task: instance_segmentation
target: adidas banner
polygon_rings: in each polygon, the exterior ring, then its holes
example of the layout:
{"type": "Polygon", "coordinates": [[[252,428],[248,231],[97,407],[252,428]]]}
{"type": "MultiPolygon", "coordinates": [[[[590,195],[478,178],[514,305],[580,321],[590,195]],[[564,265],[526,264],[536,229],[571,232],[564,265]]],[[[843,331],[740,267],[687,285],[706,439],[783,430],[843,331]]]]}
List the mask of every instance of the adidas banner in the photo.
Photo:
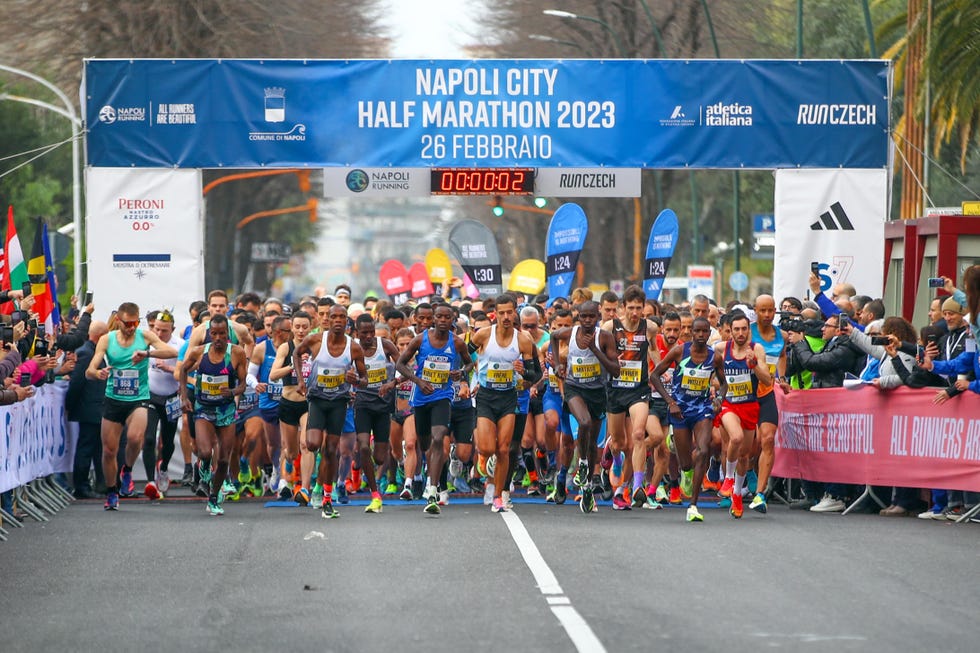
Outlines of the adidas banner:
{"type": "Polygon", "coordinates": [[[775,174],[775,220],[774,295],[778,301],[785,296],[807,297],[811,261],[818,264],[822,291],[829,296],[835,283],[851,283],[859,293],[875,297],[882,296],[884,275],[884,223],[887,213],[887,169],[777,170],[775,174]]]}

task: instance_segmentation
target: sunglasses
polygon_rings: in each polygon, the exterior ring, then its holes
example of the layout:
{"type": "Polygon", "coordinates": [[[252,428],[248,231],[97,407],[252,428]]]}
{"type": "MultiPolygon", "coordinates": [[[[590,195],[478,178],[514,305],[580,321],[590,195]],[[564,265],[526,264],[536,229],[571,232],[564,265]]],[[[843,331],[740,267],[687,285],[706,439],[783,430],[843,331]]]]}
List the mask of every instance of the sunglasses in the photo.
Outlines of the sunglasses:
{"type": "Polygon", "coordinates": [[[540,326],[539,325],[535,323],[534,324],[528,323],[522,323],[521,326],[524,329],[529,329],[527,330],[536,329],[540,326]]]}
{"type": "Polygon", "coordinates": [[[127,321],[122,319],[121,323],[125,326],[129,328],[133,328],[139,326],[140,322],[140,320],[131,320],[127,321]]]}

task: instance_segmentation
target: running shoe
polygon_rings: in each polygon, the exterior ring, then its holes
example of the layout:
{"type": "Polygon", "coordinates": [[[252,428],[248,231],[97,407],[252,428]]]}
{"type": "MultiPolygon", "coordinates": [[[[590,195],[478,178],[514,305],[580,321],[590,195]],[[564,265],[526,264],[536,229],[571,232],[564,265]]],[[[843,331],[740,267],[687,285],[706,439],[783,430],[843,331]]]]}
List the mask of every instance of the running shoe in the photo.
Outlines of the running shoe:
{"type": "Polygon", "coordinates": [[[346,505],[350,502],[348,491],[344,484],[340,484],[335,488],[337,492],[337,501],[342,505],[346,505]]]}
{"type": "Polygon", "coordinates": [[[221,487],[219,494],[219,502],[223,501],[227,498],[233,496],[236,492],[236,488],[234,484],[226,478],[221,487]]]}
{"type": "Polygon", "coordinates": [[[614,461],[614,457],[612,452],[607,444],[604,448],[600,461],[600,465],[602,469],[607,470],[611,468],[614,461]]]}
{"type": "MultiPolygon", "coordinates": [[[[667,492],[665,488],[661,483],[654,489],[654,500],[661,504],[666,504],[670,502],[667,492]]],[[[649,498],[650,492],[648,487],[647,493],[649,498]]]]}
{"type": "Polygon", "coordinates": [[[161,494],[158,489],[156,483],[151,481],[146,484],[144,491],[144,495],[151,500],[156,500],[160,498],[161,494]]]}
{"type": "Polygon", "coordinates": [[[237,476],[238,481],[243,484],[249,483],[252,479],[252,476],[248,459],[243,457],[239,459],[240,469],[237,476]]]}
{"type": "Polygon", "coordinates": [[[209,496],[210,492],[210,486],[208,482],[201,480],[195,489],[195,493],[198,497],[205,498],[209,496]]]}
{"type": "Polygon", "coordinates": [[[682,471],[681,470],[680,489],[682,497],[687,498],[691,498],[693,490],[693,470],[682,471]]]}
{"type": "Polygon", "coordinates": [[[310,506],[313,507],[320,505],[322,505],[323,497],[323,489],[322,484],[316,483],[313,488],[312,492],[310,495],[310,506]]]}
{"type": "Polygon", "coordinates": [[[731,507],[732,503],[732,497],[721,497],[718,502],[718,508],[722,509],[726,509],[731,507]]]}
{"type": "Polygon", "coordinates": [[[579,465],[573,480],[574,486],[581,488],[589,482],[589,476],[588,463],[585,461],[580,461],[579,465]]]}
{"type": "Polygon", "coordinates": [[[474,477],[468,480],[468,484],[470,488],[472,493],[479,494],[483,493],[485,489],[485,485],[483,480],[479,477],[474,477]]]}
{"type": "Polygon", "coordinates": [[[412,480],[412,499],[417,500],[423,498],[424,487],[424,483],[422,479],[412,480]]]}
{"type": "Polygon", "coordinates": [[[745,479],[745,485],[748,490],[749,494],[756,494],[757,492],[758,477],[755,471],[750,469],[747,473],[745,479]]]}
{"type": "Polygon", "coordinates": [[[631,503],[621,494],[616,494],[612,500],[614,510],[631,510],[631,503]]]}
{"type": "Polygon", "coordinates": [[[456,492],[465,494],[469,494],[473,491],[472,489],[463,477],[459,476],[453,477],[453,482],[456,492]]]}
{"type": "Polygon", "coordinates": [[[725,478],[723,483],[721,487],[718,492],[720,497],[731,497],[733,493],[734,485],[734,479],[730,478],[725,478]]]}
{"type": "Polygon", "coordinates": [[[293,495],[293,500],[301,506],[305,506],[309,504],[311,499],[310,492],[307,488],[301,487],[296,489],[293,495]]]}
{"type": "Polygon", "coordinates": [[[154,478],[154,481],[159,492],[162,495],[169,491],[170,483],[170,479],[167,470],[162,469],[162,460],[158,460],[156,466],[154,478]]]}
{"type": "Polygon", "coordinates": [[[601,488],[601,496],[602,500],[607,501],[611,500],[613,497],[614,489],[610,481],[609,472],[604,469],[601,474],[593,478],[593,485],[601,488]]]}
{"type": "Polygon", "coordinates": [[[732,500],[732,504],[729,511],[731,516],[736,519],[740,519],[743,514],[743,502],[742,498],[739,494],[735,494],[731,498],[732,500]]]}
{"type": "Polygon", "coordinates": [[[439,515],[441,511],[436,494],[434,493],[428,496],[426,500],[426,504],[424,508],[425,514],[432,515],[439,515]]]}
{"type": "Polygon", "coordinates": [[[712,456],[709,463],[709,467],[706,475],[709,481],[714,484],[720,484],[722,479],[720,470],[721,468],[720,462],[716,458],[712,456]]]}
{"type": "Polygon", "coordinates": [[[555,490],[553,494],[553,500],[556,505],[562,505],[566,502],[567,496],[567,491],[566,487],[564,483],[559,483],[561,484],[556,485],[555,490]]]}
{"type": "Polygon", "coordinates": [[[583,514],[587,514],[594,511],[595,505],[595,500],[592,488],[590,487],[583,488],[581,498],[579,503],[580,509],[583,514]]]}
{"type": "Polygon", "coordinates": [[[681,491],[679,486],[671,486],[669,493],[669,500],[668,498],[670,504],[677,505],[682,503],[681,491]]]}
{"type": "Polygon", "coordinates": [[[398,494],[398,486],[393,483],[388,483],[384,491],[384,495],[394,495],[398,494]]]}
{"type": "Polygon", "coordinates": [[[273,466],[272,471],[269,477],[268,482],[268,488],[272,494],[276,494],[279,489],[279,484],[282,477],[280,471],[279,466],[273,466]]]}
{"type": "Polygon", "coordinates": [[[444,491],[439,491],[438,496],[438,504],[441,506],[449,506],[449,490],[442,490],[444,491]]]}
{"type": "Polygon", "coordinates": [[[486,464],[486,468],[487,476],[493,476],[495,472],[495,468],[497,460],[495,453],[487,459],[486,464]]]}
{"type": "Polygon", "coordinates": [[[206,483],[210,484],[212,476],[212,470],[209,464],[206,468],[202,462],[199,466],[199,474],[200,480],[206,483]]]}
{"type": "Polygon", "coordinates": [[[181,486],[186,487],[193,487],[194,479],[193,468],[185,466],[185,470],[180,480],[181,486]]]}
{"type": "Polygon", "coordinates": [[[132,497],[135,493],[135,484],[133,480],[131,471],[123,471],[120,475],[120,486],[119,495],[122,497],[132,497]]]}
{"type": "Polygon", "coordinates": [[[613,457],[613,463],[611,469],[611,475],[617,478],[621,478],[625,461],[625,456],[623,452],[613,457]]]}
{"type": "Polygon", "coordinates": [[[555,503],[555,495],[557,487],[550,488],[545,497],[546,503],[555,503]]]}
{"type": "Polygon", "coordinates": [[[281,500],[287,501],[292,498],[293,494],[293,490],[289,483],[284,479],[280,479],[279,485],[278,494],[281,500]]]}
{"type": "Polygon", "coordinates": [[[370,503],[368,505],[365,509],[365,513],[381,514],[383,507],[382,499],[380,497],[376,497],[371,499],[370,503]]]}
{"type": "Polygon", "coordinates": [[[321,517],[325,519],[332,519],[339,518],[340,514],[334,507],[333,504],[329,498],[325,498],[321,506],[321,517]]]}
{"type": "Polygon", "coordinates": [[[219,516],[224,515],[224,511],[220,504],[216,502],[209,500],[206,505],[206,511],[212,516],[219,516]]]}
{"type": "MultiPolygon", "coordinates": [[[[523,489],[529,488],[532,482],[530,474],[525,473],[521,473],[521,478],[519,483],[523,489]]],[[[517,471],[522,472],[521,468],[517,471]]],[[[518,481],[515,477],[515,483],[518,481]]]]}
{"type": "Polygon", "coordinates": [[[456,451],[456,445],[454,442],[450,447],[449,462],[448,471],[450,476],[455,477],[459,477],[463,471],[463,465],[457,456],[456,451]]]}
{"type": "Polygon", "coordinates": [[[541,487],[539,481],[532,481],[529,485],[527,489],[527,496],[540,496],[542,492],[541,491],[541,487]]]}
{"type": "Polygon", "coordinates": [[[659,502],[653,497],[648,495],[645,502],[642,507],[645,509],[654,510],[659,510],[663,509],[663,505],[659,502]]]}
{"type": "Polygon", "coordinates": [[[504,505],[507,510],[513,510],[514,506],[511,500],[510,491],[503,491],[501,494],[501,499],[504,505]]]}
{"type": "Polygon", "coordinates": [[[720,489],[721,485],[720,483],[710,480],[709,475],[708,477],[707,473],[702,481],[702,491],[712,491],[716,492],[720,489]]]}
{"type": "Polygon", "coordinates": [[[406,484],[403,489],[399,495],[400,500],[410,501],[413,499],[413,495],[412,490],[410,484],[406,484]]]}
{"type": "Polygon", "coordinates": [[[118,511],[119,496],[117,492],[108,492],[106,500],[104,506],[104,510],[109,511],[118,511]]]}
{"type": "Polygon", "coordinates": [[[645,506],[647,501],[647,495],[644,489],[641,487],[635,489],[632,494],[631,499],[631,503],[632,507],[637,508],[645,506]]]}
{"type": "Polygon", "coordinates": [[[495,487],[493,483],[487,483],[485,486],[483,501],[484,505],[492,505],[494,498],[495,491],[495,487]]]}
{"type": "Polygon", "coordinates": [[[687,509],[686,516],[686,521],[691,522],[704,522],[704,517],[698,510],[697,506],[692,505],[687,509]]]}
{"type": "Polygon", "coordinates": [[[767,502],[765,496],[761,493],[757,493],[750,504],[749,508],[754,511],[758,512],[762,514],[767,514],[767,502]]]}
{"type": "Polygon", "coordinates": [[[506,507],[503,502],[501,498],[494,498],[492,502],[491,507],[492,512],[497,513],[506,511],[506,507]]]}

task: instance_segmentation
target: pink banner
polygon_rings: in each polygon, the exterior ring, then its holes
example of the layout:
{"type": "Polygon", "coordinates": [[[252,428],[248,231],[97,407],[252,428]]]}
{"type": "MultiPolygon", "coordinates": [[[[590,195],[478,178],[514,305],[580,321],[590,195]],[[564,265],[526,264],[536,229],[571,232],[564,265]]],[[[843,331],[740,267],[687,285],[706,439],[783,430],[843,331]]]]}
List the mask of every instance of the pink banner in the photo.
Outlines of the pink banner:
{"type": "Polygon", "coordinates": [[[411,283],[411,297],[416,298],[426,297],[434,294],[434,290],[424,263],[420,262],[416,262],[409,268],[408,272],[411,283]]]}
{"type": "Polygon", "coordinates": [[[870,385],[849,389],[821,389],[783,393],[776,390],[780,424],[776,437],[775,476],[829,482],[922,488],[980,491],[980,396],[968,391],[940,405],[932,403],[937,390],[901,388],[881,392],[870,385]]]}

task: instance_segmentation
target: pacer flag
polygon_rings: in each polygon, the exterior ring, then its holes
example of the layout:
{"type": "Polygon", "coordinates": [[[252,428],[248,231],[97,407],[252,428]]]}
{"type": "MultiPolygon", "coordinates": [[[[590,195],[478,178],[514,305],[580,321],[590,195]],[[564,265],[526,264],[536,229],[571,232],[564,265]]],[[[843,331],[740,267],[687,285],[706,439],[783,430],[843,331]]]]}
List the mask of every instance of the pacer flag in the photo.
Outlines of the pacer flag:
{"type": "Polygon", "coordinates": [[[450,233],[449,240],[450,251],[457,259],[466,274],[481,293],[488,296],[495,296],[502,293],[502,274],[500,256],[496,239],[492,231],[482,223],[472,220],[464,220],[455,224],[450,233]]]}
{"type": "Polygon", "coordinates": [[[679,227],[677,216],[671,209],[664,209],[658,216],[651,229],[646,252],[646,261],[643,287],[645,294],[648,299],[658,300],[660,295],[675,248],[678,239],[679,227]]]}
{"type": "Polygon", "coordinates": [[[415,262],[409,269],[409,275],[411,282],[411,297],[416,298],[426,297],[434,294],[433,286],[429,278],[425,264],[421,262],[415,262]]]}
{"type": "Polygon", "coordinates": [[[588,220],[582,208],[575,203],[565,203],[555,212],[549,225],[546,248],[547,291],[551,298],[560,297],[567,297],[571,294],[573,280],[580,255],[585,243],[588,231],[588,220]]]}
{"type": "Polygon", "coordinates": [[[396,305],[405,303],[412,288],[411,280],[408,272],[403,264],[399,261],[391,259],[383,263],[379,271],[379,280],[386,293],[396,305]]]}

